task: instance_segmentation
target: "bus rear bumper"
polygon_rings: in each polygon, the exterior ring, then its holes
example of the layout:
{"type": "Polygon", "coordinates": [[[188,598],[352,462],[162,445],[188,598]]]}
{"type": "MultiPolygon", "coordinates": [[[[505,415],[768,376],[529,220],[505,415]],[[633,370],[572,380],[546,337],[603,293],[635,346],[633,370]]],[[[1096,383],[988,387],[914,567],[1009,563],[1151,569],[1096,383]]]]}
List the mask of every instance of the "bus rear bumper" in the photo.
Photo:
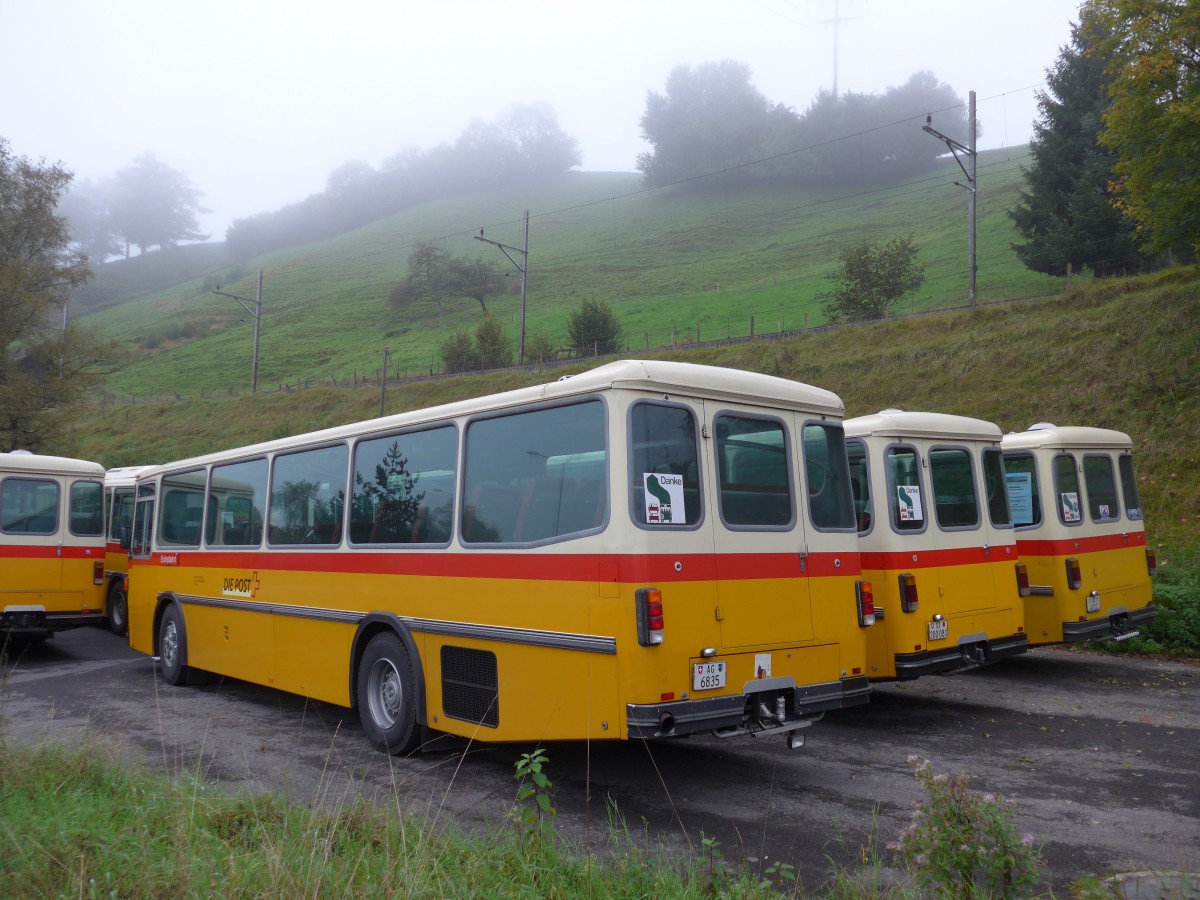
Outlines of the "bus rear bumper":
{"type": "Polygon", "coordinates": [[[1122,640],[1137,636],[1139,628],[1150,626],[1155,619],[1157,611],[1154,606],[1150,605],[1142,608],[1132,610],[1122,607],[1111,610],[1108,616],[1081,622],[1063,622],[1064,642],[1071,643],[1086,640],[1122,640]]]}
{"type": "Polygon", "coordinates": [[[1030,646],[1027,634],[1021,633],[933,650],[907,654],[897,654],[895,659],[896,677],[899,681],[934,674],[945,674],[992,663],[1027,651],[1030,646]]]}
{"type": "Polygon", "coordinates": [[[102,623],[105,617],[99,612],[48,612],[43,605],[9,605],[0,610],[0,633],[30,637],[45,637],[52,633],[86,625],[102,623]]]}
{"type": "Polygon", "coordinates": [[[764,682],[765,688],[744,693],[701,700],[672,701],[654,704],[627,704],[627,729],[629,738],[664,738],[711,732],[720,737],[729,737],[747,734],[775,734],[806,727],[821,717],[826,711],[864,704],[869,700],[870,683],[867,676],[854,676],[832,682],[796,687],[791,684],[781,685],[782,678],[764,682]]]}

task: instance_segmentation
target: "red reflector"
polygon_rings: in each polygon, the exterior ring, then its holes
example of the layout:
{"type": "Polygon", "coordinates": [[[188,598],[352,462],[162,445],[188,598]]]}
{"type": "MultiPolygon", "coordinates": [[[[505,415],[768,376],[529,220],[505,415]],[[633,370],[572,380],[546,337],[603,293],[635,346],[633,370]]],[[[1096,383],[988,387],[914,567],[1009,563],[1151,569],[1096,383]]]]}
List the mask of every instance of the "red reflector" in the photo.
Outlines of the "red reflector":
{"type": "Polygon", "coordinates": [[[662,615],[654,616],[652,615],[648,617],[647,622],[649,630],[654,631],[661,631],[664,626],[664,618],[662,615]]]}
{"type": "Polygon", "coordinates": [[[1068,587],[1073,590],[1078,589],[1082,584],[1081,568],[1078,560],[1074,558],[1068,558],[1065,562],[1068,587]]]}
{"type": "Polygon", "coordinates": [[[660,701],[673,701],[675,698],[675,692],[665,692],[660,695],[660,701]]]}
{"type": "Polygon", "coordinates": [[[856,675],[861,674],[861,667],[853,667],[851,671],[852,671],[852,674],[856,675]]]}

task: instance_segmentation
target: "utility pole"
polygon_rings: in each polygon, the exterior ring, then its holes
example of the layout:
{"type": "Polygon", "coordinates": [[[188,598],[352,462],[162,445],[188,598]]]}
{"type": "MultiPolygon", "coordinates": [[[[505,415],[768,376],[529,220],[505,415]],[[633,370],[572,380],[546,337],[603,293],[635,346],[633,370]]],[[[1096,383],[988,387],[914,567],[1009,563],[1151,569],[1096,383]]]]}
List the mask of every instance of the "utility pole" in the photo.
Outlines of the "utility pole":
{"type": "Polygon", "coordinates": [[[834,18],[820,21],[814,24],[832,24],[834,27],[833,72],[832,95],[835,102],[838,97],[838,61],[839,39],[839,24],[843,21],[851,21],[854,17],[841,17],[839,14],[839,0],[835,0],[834,7],[834,18]]]}
{"type": "Polygon", "coordinates": [[[245,298],[222,291],[218,288],[212,291],[212,293],[234,299],[249,314],[253,317],[255,324],[253,346],[252,369],[252,393],[256,393],[257,385],[259,354],[263,281],[263,271],[261,268],[258,274],[256,299],[251,301],[245,298]],[[249,306],[253,302],[255,307],[249,306]]]}
{"type": "Polygon", "coordinates": [[[519,271],[521,282],[521,292],[519,354],[518,364],[524,364],[525,354],[526,328],[526,298],[528,254],[529,214],[527,208],[524,212],[523,243],[520,249],[484,237],[484,231],[481,227],[479,235],[474,236],[474,239],[491,244],[500,249],[519,271]],[[509,251],[520,254],[521,262],[517,261],[509,251]]]}
{"type": "Polygon", "coordinates": [[[386,345],[383,349],[383,364],[382,375],[380,385],[380,399],[379,416],[383,418],[385,406],[386,383],[388,375],[389,357],[389,349],[386,345]]]}
{"type": "Polygon", "coordinates": [[[955,181],[955,185],[965,188],[968,192],[968,299],[970,308],[976,309],[976,286],[977,263],[976,250],[976,204],[977,200],[976,165],[977,156],[976,143],[976,94],[973,89],[969,94],[968,126],[969,130],[969,145],[964,145],[932,128],[931,123],[931,115],[927,115],[927,120],[923,130],[941,140],[946,144],[967,179],[967,184],[955,181]],[[959,151],[968,157],[969,169],[965,167],[959,156],[959,151]]]}

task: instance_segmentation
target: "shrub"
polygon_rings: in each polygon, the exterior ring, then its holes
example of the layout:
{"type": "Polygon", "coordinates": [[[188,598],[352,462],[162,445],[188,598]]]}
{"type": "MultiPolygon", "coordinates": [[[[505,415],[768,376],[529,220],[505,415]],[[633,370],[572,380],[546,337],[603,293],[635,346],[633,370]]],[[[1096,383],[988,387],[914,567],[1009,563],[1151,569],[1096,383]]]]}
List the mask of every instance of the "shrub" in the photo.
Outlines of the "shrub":
{"type": "Polygon", "coordinates": [[[972,898],[977,897],[1011,897],[1028,893],[1040,880],[1041,860],[1032,835],[1019,836],[1012,822],[1011,804],[995,794],[983,794],[968,790],[969,775],[935,774],[929,762],[917,755],[908,758],[917,779],[928,795],[928,800],[917,802],[912,821],[896,843],[888,845],[903,856],[920,887],[937,896],[972,898]]]}
{"type": "Polygon", "coordinates": [[[580,357],[613,353],[619,349],[621,333],[621,326],[611,305],[603,301],[585,300],[579,309],[571,312],[568,323],[568,336],[572,347],[580,357]]]}

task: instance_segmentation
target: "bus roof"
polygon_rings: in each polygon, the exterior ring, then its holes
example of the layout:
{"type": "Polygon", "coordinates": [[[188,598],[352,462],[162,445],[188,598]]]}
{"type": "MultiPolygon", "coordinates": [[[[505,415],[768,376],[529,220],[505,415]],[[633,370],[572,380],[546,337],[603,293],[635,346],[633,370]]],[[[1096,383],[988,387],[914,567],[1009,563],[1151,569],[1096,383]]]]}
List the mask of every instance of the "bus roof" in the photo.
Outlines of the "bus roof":
{"type": "Polygon", "coordinates": [[[899,439],[908,438],[969,440],[991,442],[998,442],[1002,436],[1000,428],[994,423],[979,419],[951,414],[893,409],[885,409],[880,413],[847,419],[844,424],[847,436],[879,436],[899,439]]]}
{"type": "Polygon", "coordinates": [[[139,473],[153,467],[149,465],[117,467],[108,469],[105,473],[105,486],[132,486],[135,482],[136,477],[139,473]]]}
{"type": "Polygon", "coordinates": [[[18,451],[9,453],[0,453],[0,471],[28,474],[81,475],[92,477],[104,477],[104,467],[98,463],[71,458],[30,453],[18,451]]]}
{"type": "Polygon", "coordinates": [[[348,424],[146,468],[144,475],[168,467],[172,470],[328,442],[489,411],[508,409],[538,402],[611,389],[645,390],[660,394],[681,394],[718,400],[791,409],[841,419],[845,406],[836,394],[810,385],[778,377],[713,366],[667,361],[620,360],[549,383],[348,424]]]}
{"type": "Polygon", "coordinates": [[[1058,426],[1048,423],[1039,423],[1026,431],[1006,434],[1001,445],[1006,450],[1049,448],[1054,449],[1115,449],[1132,450],[1132,441],[1128,434],[1114,430],[1083,426],[1058,426]]]}

